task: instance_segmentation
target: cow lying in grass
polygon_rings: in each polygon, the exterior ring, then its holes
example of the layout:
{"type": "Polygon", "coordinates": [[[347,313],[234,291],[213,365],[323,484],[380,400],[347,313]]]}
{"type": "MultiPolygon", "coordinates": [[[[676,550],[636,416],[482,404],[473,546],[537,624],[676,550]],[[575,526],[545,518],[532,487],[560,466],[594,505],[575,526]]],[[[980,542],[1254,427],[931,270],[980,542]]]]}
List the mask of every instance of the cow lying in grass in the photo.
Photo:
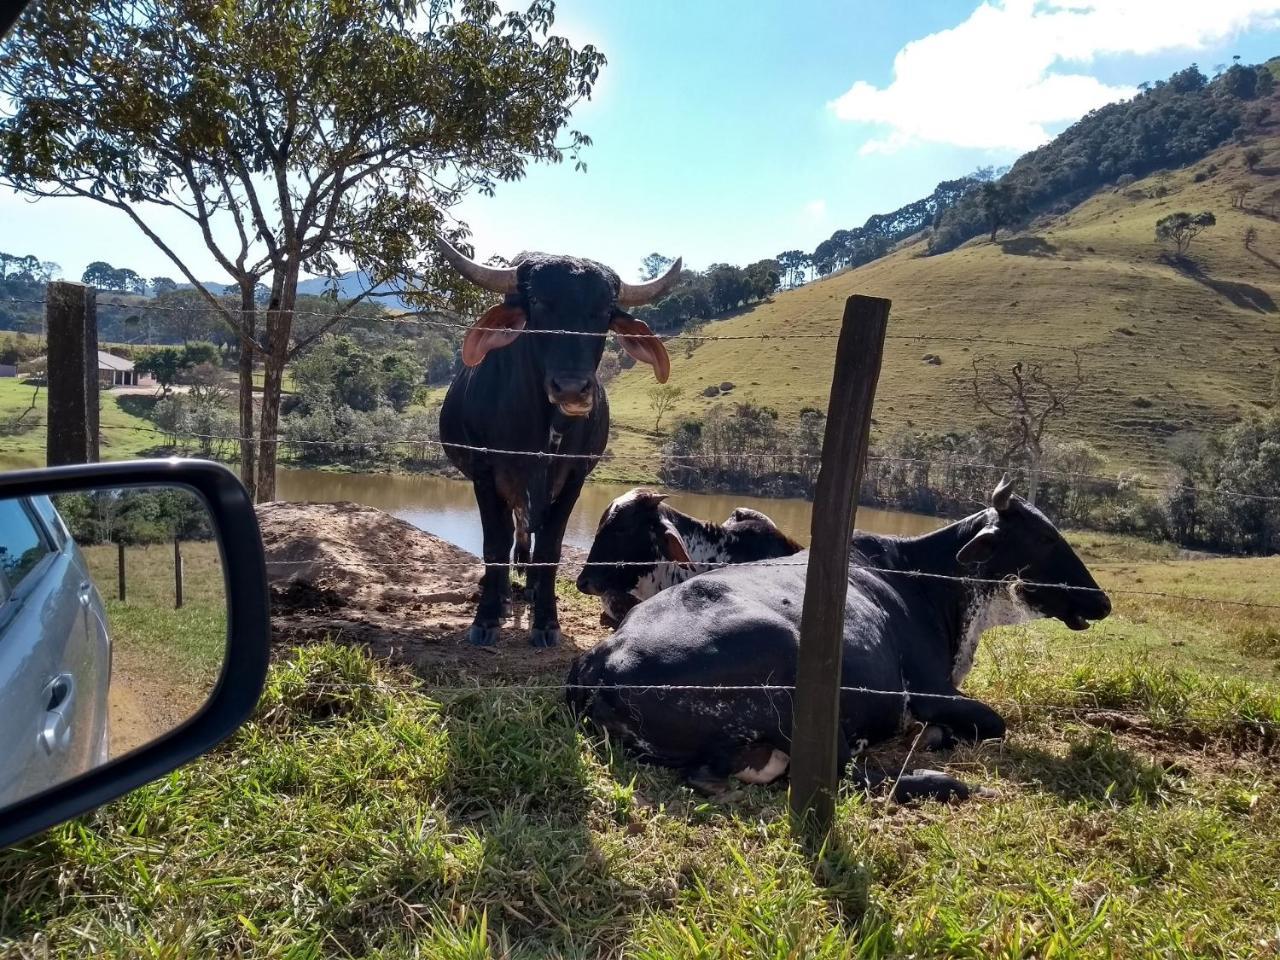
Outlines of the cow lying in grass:
{"type": "Polygon", "coordinates": [[[801,551],[801,546],[781,531],[765,514],[746,508],[735,509],[723,524],[703,521],[680,512],[665,502],[666,495],[639,487],[615,499],[604,512],[587,559],[576,583],[580,592],[602,598],[601,624],[616,628],[632,607],[665,589],[683,582],[693,575],[719,566],[791,556],[801,551]]]}
{"type": "MultiPolygon", "coordinates": [[[[904,538],[856,534],[846,602],[842,687],[840,702],[839,760],[842,768],[868,745],[888,740],[914,721],[930,726],[937,746],[1002,738],[1006,723],[991,707],[957,692],[973,663],[979,639],[986,629],[1040,617],[1056,618],[1075,631],[1109,615],[1110,601],[1051,521],[1000,483],[988,509],[923,536],[904,538]]],[[[749,783],[771,783],[787,771],[791,749],[792,699],[807,567],[756,564],[724,567],[687,580],[635,607],[614,635],[575,660],[568,677],[568,702],[643,760],[680,769],[694,786],[715,793],[730,776],[749,783]],[[761,691],[655,690],[653,686],[771,686],[761,691]]],[[[899,798],[968,796],[967,785],[928,770],[900,780],[894,792],[899,798]]],[[[869,787],[878,781],[861,763],[858,777],[869,787]]]]}

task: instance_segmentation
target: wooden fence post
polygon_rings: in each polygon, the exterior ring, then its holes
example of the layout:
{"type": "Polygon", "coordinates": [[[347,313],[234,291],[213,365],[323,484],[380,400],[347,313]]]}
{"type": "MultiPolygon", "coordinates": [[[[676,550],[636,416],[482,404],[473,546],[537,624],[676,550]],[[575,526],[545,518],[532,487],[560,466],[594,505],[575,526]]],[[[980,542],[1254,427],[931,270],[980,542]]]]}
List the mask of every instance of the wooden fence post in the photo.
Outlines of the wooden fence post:
{"type": "Polygon", "coordinates": [[[175,537],[174,542],[174,565],[175,587],[175,609],[180,609],[183,605],[183,559],[181,549],[181,542],[179,538],[175,537]]]}
{"type": "Polygon", "coordinates": [[[127,600],[126,577],[125,546],[122,541],[117,541],[118,553],[118,599],[123,603],[127,600]]]}
{"type": "Polygon", "coordinates": [[[839,772],[836,762],[845,611],[850,541],[870,432],[872,407],[881,366],[890,300],[853,295],[846,303],[837,350],[820,466],[812,512],[811,537],[796,678],[790,770],[790,807],[793,818],[805,829],[825,834],[832,825],[839,772]]]}
{"type": "Polygon", "coordinates": [[[98,387],[96,293],[91,287],[56,280],[46,286],[47,366],[46,462],[48,466],[96,462],[99,455],[99,391],[98,387]]]}

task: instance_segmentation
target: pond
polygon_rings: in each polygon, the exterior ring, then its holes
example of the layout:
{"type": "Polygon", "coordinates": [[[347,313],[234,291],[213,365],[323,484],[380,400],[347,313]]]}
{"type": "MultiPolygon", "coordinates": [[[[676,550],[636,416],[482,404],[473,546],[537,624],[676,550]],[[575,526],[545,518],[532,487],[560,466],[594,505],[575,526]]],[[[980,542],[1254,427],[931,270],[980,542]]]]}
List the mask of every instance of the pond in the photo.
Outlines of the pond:
{"type": "MultiPolygon", "coordinates": [[[[481,525],[469,482],[433,476],[380,474],[348,474],[317,471],[280,469],[277,481],[277,496],[283,500],[324,502],[349,501],[378,508],[479,556],[482,551],[481,525]]],[[[750,507],[766,513],[787,533],[806,546],[809,538],[811,503],[797,499],[774,499],[735,494],[674,491],[669,502],[679,510],[705,520],[724,521],[735,507],[750,507]]],[[[611,500],[631,488],[627,485],[592,483],[584,489],[568,525],[564,543],[584,550],[589,548],[600,518],[611,500]]],[[[914,536],[934,529],[947,522],[936,517],[859,506],[856,526],[871,532],[914,536]]]]}

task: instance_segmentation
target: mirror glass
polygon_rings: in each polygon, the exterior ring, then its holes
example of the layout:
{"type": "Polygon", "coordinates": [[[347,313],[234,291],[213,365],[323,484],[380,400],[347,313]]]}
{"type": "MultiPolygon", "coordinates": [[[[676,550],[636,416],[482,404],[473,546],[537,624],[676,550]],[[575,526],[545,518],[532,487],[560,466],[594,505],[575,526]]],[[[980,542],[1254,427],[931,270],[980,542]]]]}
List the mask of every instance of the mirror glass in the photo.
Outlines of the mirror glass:
{"type": "Polygon", "coordinates": [[[0,810],[158,740],[199,711],[212,692],[222,669],[227,639],[227,606],[221,557],[209,513],[200,495],[182,486],[97,488],[55,495],[0,499],[0,744],[0,810]]]}

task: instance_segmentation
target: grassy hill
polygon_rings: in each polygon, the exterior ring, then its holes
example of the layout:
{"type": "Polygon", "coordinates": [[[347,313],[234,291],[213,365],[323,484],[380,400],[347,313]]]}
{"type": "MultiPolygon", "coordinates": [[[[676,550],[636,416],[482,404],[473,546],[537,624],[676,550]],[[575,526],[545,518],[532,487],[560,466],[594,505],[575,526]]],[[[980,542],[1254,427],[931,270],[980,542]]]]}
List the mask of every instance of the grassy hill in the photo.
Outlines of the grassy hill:
{"type": "MultiPolygon", "coordinates": [[[[707,326],[709,335],[769,335],[836,332],[845,299],[856,292],[893,299],[890,335],[1008,338],[1043,345],[1043,349],[902,339],[888,342],[874,416],[881,435],[903,428],[941,432],[970,426],[979,420],[970,385],[972,359],[986,355],[1007,366],[1016,360],[1070,362],[1060,347],[1080,348],[1088,383],[1078,405],[1057,435],[1092,442],[1116,466],[1158,472],[1166,462],[1169,438],[1180,431],[1215,432],[1265,405],[1280,354],[1280,209],[1266,204],[1280,169],[1280,135],[1221,148],[1192,167],[1149,177],[1118,189],[1104,189],[1062,216],[1038,219],[1025,231],[990,242],[976,239],[947,254],[926,258],[922,239],[874,263],[775,296],[773,300],[707,326]],[[1213,211],[1218,225],[1195,240],[1189,255],[1200,271],[1195,275],[1161,260],[1167,251],[1153,241],[1155,221],[1176,210],[1213,211]],[[1244,165],[1243,150],[1255,144],[1266,151],[1252,173],[1244,165]],[[1233,209],[1232,188],[1251,185],[1245,209],[1233,209]],[[1249,227],[1257,232],[1250,250],[1242,242],[1249,227]],[[922,361],[924,354],[937,354],[940,365],[922,361]]],[[[682,343],[672,344],[672,381],[685,391],[663,424],[749,400],[793,418],[803,406],[826,407],[835,340],[772,340],[708,341],[686,357],[682,343]],[[701,391],[726,380],[736,384],[730,394],[708,399],[701,391]]],[[[647,392],[652,380],[645,368],[632,368],[609,387],[618,434],[613,449],[624,455],[649,454],[657,446],[647,392]]]]}

